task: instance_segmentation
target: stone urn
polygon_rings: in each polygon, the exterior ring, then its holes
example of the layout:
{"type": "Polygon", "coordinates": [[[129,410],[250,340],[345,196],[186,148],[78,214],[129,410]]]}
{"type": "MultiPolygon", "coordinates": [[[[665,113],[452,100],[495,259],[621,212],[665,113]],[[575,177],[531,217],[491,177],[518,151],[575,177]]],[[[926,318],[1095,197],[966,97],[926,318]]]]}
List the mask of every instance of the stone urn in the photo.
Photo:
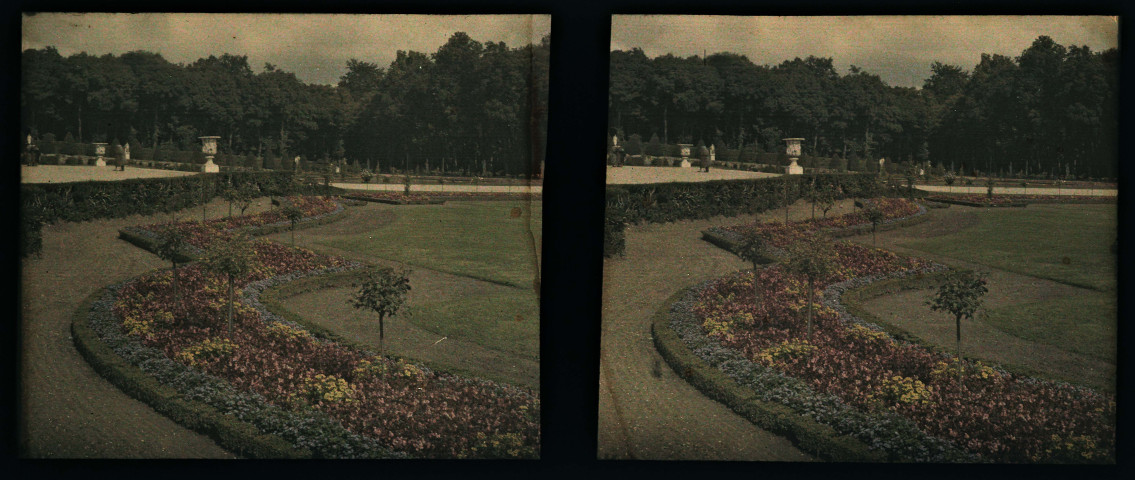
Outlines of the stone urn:
{"type": "Polygon", "coordinates": [[[213,163],[213,159],[217,152],[217,142],[220,137],[218,136],[203,136],[198,138],[202,141],[202,151],[206,156],[206,162],[202,167],[202,172],[209,173],[215,173],[219,172],[219,166],[213,163]]]}
{"type": "Polygon", "coordinates": [[[803,174],[803,168],[797,164],[798,160],[801,155],[801,146],[804,138],[785,138],[783,139],[786,143],[786,153],[789,157],[791,163],[786,168],[786,174],[793,175],[803,174]]]}
{"type": "Polygon", "coordinates": [[[105,159],[107,143],[94,142],[97,157],[96,166],[105,167],[106,163],[105,159]]]}

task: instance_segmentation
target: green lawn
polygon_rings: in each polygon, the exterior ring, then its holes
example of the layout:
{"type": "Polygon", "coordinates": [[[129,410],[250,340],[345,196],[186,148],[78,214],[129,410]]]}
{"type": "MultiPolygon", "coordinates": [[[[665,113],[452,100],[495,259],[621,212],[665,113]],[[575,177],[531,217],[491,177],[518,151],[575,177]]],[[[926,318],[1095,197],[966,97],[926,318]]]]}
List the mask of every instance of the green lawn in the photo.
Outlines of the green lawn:
{"type": "Polygon", "coordinates": [[[329,240],[327,246],[354,251],[375,257],[398,261],[417,266],[523,288],[531,288],[535,275],[541,241],[542,210],[540,201],[530,203],[518,201],[476,201],[466,202],[450,201],[443,205],[410,205],[394,207],[398,218],[394,223],[369,234],[329,240]],[[537,248],[534,253],[529,241],[528,227],[523,214],[517,217],[512,216],[514,208],[526,209],[531,206],[531,231],[537,248]]]}
{"type": "Polygon", "coordinates": [[[1015,305],[986,311],[981,321],[1011,335],[1028,340],[1055,346],[1059,348],[1114,363],[1116,359],[1116,337],[1117,299],[1113,293],[1085,292],[1085,294],[1072,298],[1059,298],[1038,302],[1015,305]]]}
{"type": "Polygon", "coordinates": [[[442,336],[465,339],[495,350],[538,361],[539,347],[539,306],[535,295],[530,291],[519,291],[447,301],[421,303],[414,306],[412,315],[407,320],[420,328],[442,336]]]}
{"type": "Polygon", "coordinates": [[[903,243],[903,246],[1010,271],[1101,291],[1114,292],[1116,287],[1116,256],[1109,251],[1117,235],[1117,211],[1115,205],[1035,205],[1024,208],[983,209],[978,212],[980,223],[957,233],[903,243]]]}

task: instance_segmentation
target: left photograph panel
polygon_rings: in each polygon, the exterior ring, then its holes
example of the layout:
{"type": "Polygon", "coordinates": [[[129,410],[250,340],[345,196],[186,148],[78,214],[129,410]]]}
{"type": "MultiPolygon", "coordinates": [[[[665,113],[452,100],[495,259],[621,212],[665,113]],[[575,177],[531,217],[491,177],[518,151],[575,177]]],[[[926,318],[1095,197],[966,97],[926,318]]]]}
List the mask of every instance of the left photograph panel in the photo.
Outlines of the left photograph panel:
{"type": "Polygon", "coordinates": [[[22,458],[540,458],[539,334],[543,177],[547,116],[550,15],[414,15],[25,13],[22,20],[21,87],[19,449],[22,458]]]}

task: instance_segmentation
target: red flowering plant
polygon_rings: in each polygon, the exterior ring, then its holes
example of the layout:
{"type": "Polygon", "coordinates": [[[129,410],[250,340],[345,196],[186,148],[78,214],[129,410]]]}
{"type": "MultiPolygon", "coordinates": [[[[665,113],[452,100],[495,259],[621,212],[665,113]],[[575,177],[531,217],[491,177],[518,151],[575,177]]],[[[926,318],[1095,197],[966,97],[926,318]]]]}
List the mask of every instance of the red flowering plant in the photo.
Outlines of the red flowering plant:
{"type": "Polygon", "coordinates": [[[951,194],[949,195],[936,195],[926,198],[931,201],[958,202],[986,205],[1008,205],[1017,202],[1075,203],[1107,201],[1109,199],[1113,200],[1117,197],[1078,195],[1055,195],[1033,194],[996,194],[991,197],[977,194],[951,194]]]}
{"type": "MultiPolygon", "coordinates": [[[[829,302],[814,303],[814,333],[807,337],[803,310],[808,297],[805,279],[775,266],[711,281],[699,291],[689,311],[699,320],[704,334],[750,361],[800,380],[819,393],[834,395],[848,405],[863,412],[892,412],[903,416],[928,435],[946,440],[986,461],[1021,462],[1114,462],[1115,404],[1111,397],[1082,388],[1015,375],[977,363],[964,366],[964,378],[959,379],[957,361],[942,353],[898,341],[870,327],[845,321],[829,302]]],[[[865,277],[872,278],[909,271],[924,271],[930,262],[839,241],[832,245],[838,267],[819,281],[813,295],[822,298],[826,286],[865,277]]]]}
{"type": "MultiPolygon", "coordinates": [[[[748,231],[754,231],[767,237],[771,245],[782,249],[817,231],[843,229],[872,224],[864,211],[855,212],[819,219],[810,219],[805,221],[788,223],[774,222],[716,227],[711,230],[739,235],[743,235],[748,231]]],[[[883,213],[884,223],[913,216],[925,211],[919,204],[908,199],[883,197],[868,200],[883,213]]]]}
{"type": "MultiPolygon", "coordinates": [[[[227,232],[241,228],[252,228],[285,223],[289,220],[284,216],[281,209],[275,209],[255,215],[246,215],[211,219],[205,222],[189,221],[167,222],[128,228],[132,232],[151,237],[158,235],[168,228],[172,228],[180,232],[189,244],[200,249],[206,248],[213,239],[228,239],[231,235],[227,232]]],[[[285,200],[303,212],[304,218],[312,218],[331,213],[341,208],[334,198],[322,196],[292,196],[285,200]]]]}

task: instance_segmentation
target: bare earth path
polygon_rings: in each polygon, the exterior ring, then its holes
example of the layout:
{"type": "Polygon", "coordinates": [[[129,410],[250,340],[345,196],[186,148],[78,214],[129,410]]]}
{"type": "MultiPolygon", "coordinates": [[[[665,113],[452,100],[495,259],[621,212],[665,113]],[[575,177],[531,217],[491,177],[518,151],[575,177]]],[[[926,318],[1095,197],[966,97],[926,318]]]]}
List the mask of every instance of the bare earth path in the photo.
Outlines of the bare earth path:
{"type": "MultiPolygon", "coordinates": [[[[44,228],[42,256],[25,260],[22,266],[21,296],[20,415],[20,456],[31,458],[234,458],[208,438],[182,427],[120,391],[97,374],[76,351],[70,337],[71,318],[81,301],[100,288],[153,269],[168,266],[156,256],[117,238],[119,228],[168,220],[167,215],[49,225],[44,228]]],[[[219,216],[228,211],[219,200],[208,207],[210,216],[219,216]]],[[[200,218],[201,208],[180,211],[179,218],[200,218]]],[[[259,199],[249,214],[267,209],[267,199],[259,199]]]]}
{"type": "MultiPolygon", "coordinates": [[[[681,289],[724,274],[746,268],[746,264],[737,257],[700,239],[704,228],[751,222],[754,216],[739,217],[629,226],[626,235],[626,254],[624,258],[609,259],[604,262],[603,304],[599,398],[598,457],[604,459],[809,461],[813,458],[799,450],[788,440],[761,429],[723,405],[705,396],[671,371],[656,352],[650,333],[652,317],[672,294],[681,289]],[[661,362],[662,377],[657,377],[651,372],[656,362],[661,362]]],[[[790,219],[798,220],[811,217],[810,205],[799,201],[790,211],[790,219]]],[[[829,215],[853,211],[850,201],[842,201],[829,215]]],[[[761,220],[783,218],[783,208],[761,214],[761,220]]]]}
{"type": "MultiPolygon", "coordinates": [[[[995,308],[1042,301],[1062,297],[1072,297],[1093,291],[1053,281],[1006,271],[983,265],[903,247],[902,243],[909,240],[948,234],[977,224],[976,208],[955,205],[945,209],[930,211],[931,218],[927,222],[907,228],[880,233],[877,238],[878,246],[901,254],[921,257],[948,265],[988,272],[989,290],[984,300],[984,307],[995,308]]],[[[1013,336],[977,320],[963,322],[962,350],[964,354],[1012,366],[1024,367],[1067,382],[1091,386],[1109,385],[1114,389],[1116,367],[1114,363],[1013,336]]],[[[953,351],[955,342],[955,324],[952,316],[943,312],[931,312],[924,302],[934,292],[928,289],[902,292],[869,300],[862,305],[865,309],[882,320],[900,327],[925,340],[953,351]]],[[[864,235],[849,239],[871,246],[871,235],[864,235]]]]}

